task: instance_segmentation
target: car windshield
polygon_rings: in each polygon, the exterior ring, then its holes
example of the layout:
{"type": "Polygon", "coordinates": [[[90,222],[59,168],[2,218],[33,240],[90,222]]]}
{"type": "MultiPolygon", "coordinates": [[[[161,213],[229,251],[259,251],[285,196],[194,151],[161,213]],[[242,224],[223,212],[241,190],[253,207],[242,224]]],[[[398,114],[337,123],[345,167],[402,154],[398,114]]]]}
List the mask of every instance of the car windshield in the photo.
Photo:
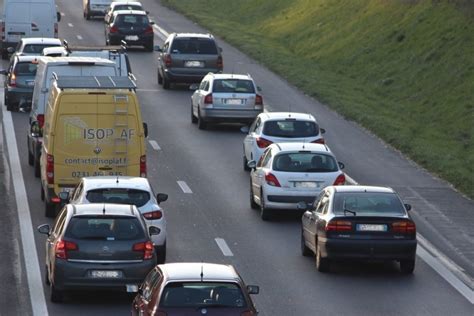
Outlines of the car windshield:
{"type": "Polygon", "coordinates": [[[99,216],[101,217],[85,216],[74,216],[70,221],[65,233],[65,237],[76,239],[90,239],[107,240],[111,241],[116,240],[136,240],[145,238],[144,230],[137,219],[132,217],[107,217],[99,216]]]}
{"type": "Polygon", "coordinates": [[[37,65],[36,63],[26,62],[20,62],[19,64],[18,62],[15,68],[15,74],[19,76],[35,76],[36,74],[37,69],[37,65]]]}
{"type": "Polygon", "coordinates": [[[150,199],[150,193],[146,191],[134,189],[122,188],[102,188],[100,189],[89,190],[86,195],[87,200],[92,203],[105,203],[128,204],[132,204],[138,207],[145,205],[150,199]]]}
{"type": "Polygon", "coordinates": [[[204,38],[175,38],[172,44],[171,52],[175,54],[213,54],[213,55],[217,54],[217,48],[215,44],[212,40],[204,38]]]}
{"type": "Polygon", "coordinates": [[[265,122],[263,129],[263,134],[270,136],[277,137],[292,138],[313,137],[318,136],[319,132],[319,128],[317,124],[313,121],[309,121],[293,120],[288,119],[284,120],[273,120],[265,122]]]}
{"type": "Polygon", "coordinates": [[[406,215],[406,212],[400,200],[396,194],[392,193],[387,193],[357,192],[336,192],[334,196],[334,201],[333,212],[336,214],[340,214],[344,215],[344,210],[353,212],[358,216],[375,216],[398,215],[406,215]]]}
{"type": "Polygon", "coordinates": [[[273,163],[273,170],[277,171],[288,172],[335,172],[339,170],[338,165],[336,161],[333,156],[325,154],[309,152],[299,151],[301,152],[289,153],[283,153],[275,156],[273,163]]]}
{"type": "Polygon", "coordinates": [[[60,46],[61,45],[47,44],[26,44],[23,49],[23,53],[28,54],[35,54],[40,55],[42,52],[44,48],[56,46],[60,46]]]}
{"type": "Polygon", "coordinates": [[[235,283],[213,282],[174,282],[166,285],[162,293],[160,301],[160,307],[168,307],[172,308],[181,307],[197,308],[202,307],[220,307],[241,308],[245,308],[247,305],[239,285],[235,283]]]}
{"type": "Polygon", "coordinates": [[[122,27],[131,26],[144,26],[149,25],[149,21],[147,16],[145,15],[137,15],[127,14],[129,15],[121,14],[123,15],[118,15],[114,24],[118,26],[124,26],[122,27]]]}
{"type": "Polygon", "coordinates": [[[142,7],[140,5],[132,4],[120,4],[122,5],[118,5],[114,6],[114,11],[125,10],[142,10],[142,7]]]}
{"type": "Polygon", "coordinates": [[[213,92],[217,92],[240,93],[255,93],[255,89],[252,80],[226,79],[218,79],[213,81],[213,92]]]}

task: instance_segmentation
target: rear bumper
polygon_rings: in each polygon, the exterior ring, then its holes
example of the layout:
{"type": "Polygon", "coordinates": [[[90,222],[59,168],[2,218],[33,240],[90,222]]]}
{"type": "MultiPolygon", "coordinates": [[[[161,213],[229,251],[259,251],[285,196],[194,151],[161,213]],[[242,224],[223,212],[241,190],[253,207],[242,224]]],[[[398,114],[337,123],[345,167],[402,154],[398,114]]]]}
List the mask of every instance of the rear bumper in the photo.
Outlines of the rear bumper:
{"type": "Polygon", "coordinates": [[[154,34],[140,35],[135,35],[138,36],[138,40],[134,41],[129,40],[125,39],[126,35],[119,35],[121,34],[115,35],[109,34],[109,42],[112,44],[120,44],[122,40],[126,42],[128,46],[136,46],[153,45],[154,41],[154,34]]]}
{"type": "Polygon", "coordinates": [[[253,109],[243,109],[239,110],[231,109],[212,108],[210,109],[200,109],[201,111],[200,115],[205,121],[218,122],[253,122],[256,116],[258,116],[264,110],[258,109],[259,110],[253,109]]]}
{"type": "Polygon", "coordinates": [[[313,203],[320,191],[320,189],[308,190],[291,190],[291,191],[287,188],[275,187],[267,185],[263,188],[265,203],[265,207],[272,209],[282,209],[297,210],[297,203],[303,201],[307,203],[313,203]]]}
{"type": "Polygon", "coordinates": [[[25,88],[7,88],[7,90],[5,91],[7,99],[11,102],[16,104],[23,100],[27,105],[31,105],[32,101],[33,89],[25,88]]]}
{"type": "Polygon", "coordinates": [[[372,260],[395,260],[414,259],[416,255],[416,251],[417,243],[416,239],[408,240],[355,240],[326,238],[318,238],[318,244],[321,250],[321,256],[332,259],[349,259],[372,260]]]}
{"type": "Polygon", "coordinates": [[[163,74],[169,81],[179,83],[200,83],[204,77],[206,75],[210,72],[214,73],[218,73],[222,72],[222,69],[211,69],[208,68],[204,69],[197,69],[191,73],[188,69],[186,72],[182,72],[176,69],[165,69],[163,74]]]}

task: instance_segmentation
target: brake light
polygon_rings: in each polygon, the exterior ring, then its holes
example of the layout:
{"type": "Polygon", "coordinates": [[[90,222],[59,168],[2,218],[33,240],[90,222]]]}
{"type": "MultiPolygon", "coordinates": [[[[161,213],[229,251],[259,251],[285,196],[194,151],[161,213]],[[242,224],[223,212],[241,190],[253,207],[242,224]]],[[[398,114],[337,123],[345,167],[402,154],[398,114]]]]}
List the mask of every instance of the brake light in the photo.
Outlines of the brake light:
{"type": "Polygon", "coordinates": [[[207,95],[206,95],[204,99],[204,103],[207,104],[212,104],[213,102],[213,98],[212,93],[207,95]]]}
{"type": "Polygon", "coordinates": [[[326,224],[325,230],[326,232],[331,231],[339,232],[341,231],[345,231],[345,232],[353,230],[352,229],[352,224],[350,221],[336,220],[332,220],[326,224]]]}
{"type": "Polygon", "coordinates": [[[114,25],[114,26],[111,27],[109,31],[111,33],[117,33],[118,31],[118,27],[114,25]]]}
{"type": "Polygon", "coordinates": [[[10,80],[9,85],[13,87],[16,87],[17,83],[16,85],[16,75],[17,74],[13,73],[10,78],[10,80]]]}
{"type": "Polygon", "coordinates": [[[172,59],[170,55],[168,54],[166,54],[164,58],[164,62],[166,66],[171,66],[172,62],[172,59]]]}
{"type": "Polygon", "coordinates": [[[152,259],[154,250],[153,243],[150,241],[146,241],[148,242],[143,242],[134,244],[132,249],[134,250],[132,251],[143,252],[143,259],[145,260],[152,259]]]}
{"type": "Polygon", "coordinates": [[[269,172],[268,171],[265,175],[265,180],[268,185],[277,187],[281,187],[281,186],[276,176],[269,172]]]}
{"type": "Polygon", "coordinates": [[[416,232],[416,226],[414,222],[410,221],[400,221],[392,223],[392,232],[396,233],[409,234],[415,234],[416,232]]]}
{"type": "Polygon", "coordinates": [[[58,38],[58,23],[54,23],[54,38],[58,38]]]}
{"type": "Polygon", "coordinates": [[[325,142],[324,138],[321,138],[317,139],[311,142],[314,143],[321,144],[325,144],[325,142]]]}
{"type": "Polygon", "coordinates": [[[65,241],[61,239],[56,243],[55,248],[55,257],[61,259],[68,259],[68,251],[73,251],[78,250],[78,247],[76,243],[68,241],[65,241]]]}
{"type": "Polygon", "coordinates": [[[146,177],[147,173],[146,175],[146,155],[142,155],[140,158],[140,176],[142,177],[146,177]]]}
{"type": "Polygon", "coordinates": [[[153,28],[150,24],[145,30],[144,33],[147,34],[153,33],[153,28]]]}
{"type": "Polygon", "coordinates": [[[346,181],[344,173],[343,173],[338,176],[333,184],[334,185],[344,185],[346,181]]]}
{"type": "Polygon", "coordinates": [[[47,154],[46,161],[46,171],[47,183],[50,184],[54,184],[54,156],[49,154],[47,154]]]}
{"type": "Polygon", "coordinates": [[[223,60],[222,56],[218,56],[217,63],[217,68],[221,70],[222,72],[223,66],[223,60]]]}
{"type": "Polygon", "coordinates": [[[263,98],[262,96],[257,94],[255,98],[255,105],[258,105],[263,106],[263,98]]]}
{"type": "Polygon", "coordinates": [[[41,114],[37,115],[37,120],[39,124],[39,128],[43,128],[44,124],[44,114],[41,114]]]}
{"type": "Polygon", "coordinates": [[[257,146],[260,148],[265,148],[272,144],[273,142],[264,138],[260,137],[259,136],[256,140],[257,146]]]}
{"type": "Polygon", "coordinates": [[[143,217],[144,217],[149,220],[161,219],[162,217],[162,211],[158,210],[154,211],[143,213],[143,217]]]}

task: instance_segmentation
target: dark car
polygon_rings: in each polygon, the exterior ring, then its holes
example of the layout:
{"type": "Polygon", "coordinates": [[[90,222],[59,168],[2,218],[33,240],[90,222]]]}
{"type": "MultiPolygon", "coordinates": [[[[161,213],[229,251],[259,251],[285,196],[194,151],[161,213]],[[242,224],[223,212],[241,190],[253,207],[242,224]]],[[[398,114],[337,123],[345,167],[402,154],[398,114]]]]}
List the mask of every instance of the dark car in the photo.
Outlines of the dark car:
{"type": "Polygon", "coordinates": [[[162,48],[156,49],[159,51],[158,68],[157,70],[158,84],[162,84],[164,89],[169,89],[171,83],[198,83],[210,72],[215,73],[222,72],[223,68],[223,60],[221,52],[221,48],[217,46],[215,39],[211,34],[191,33],[173,33],[169,35],[162,48]]]}
{"type": "Polygon", "coordinates": [[[125,41],[128,46],[144,46],[147,51],[153,51],[154,45],[154,35],[153,26],[154,22],[150,21],[145,11],[129,10],[119,10],[114,12],[112,16],[106,24],[105,22],[105,29],[106,45],[120,45],[121,41],[125,41]]]}
{"type": "Polygon", "coordinates": [[[136,207],[132,205],[126,205],[97,203],[97,204],[74,205],[68,204],[60,212],[51,228],[48,223],[38,227],[38,231],[48,235],[46,243],[46,272],[45,279],[50,291],[50,301],[55,302],[62,302],[65,290],[87,290],[92,289],[136,292],[146,276],[156,264],[156,256],[150,236],[159,233],[159,228],[154,226],[147,228],[142,216],[136,207]]]}
{"type": "Polygon", "coordinates": [[[311,209],[305,212],[302,218],[301,251],[304,256],[315,254],[317,269],[322,272],[328,271],[332,260],[341,260],[350,259],[376,261],[399,261],[402,273],[410,273],[414,272],[417,245],[416,236],[416,226],[407,211],[411,209],[410,204],[403,204],[397,193],[392,188],[368,186],[352,185],[348,186],[330,186],[322,190],[311,209]]]}
{"type": "Polygon", "coordinates": [[[244,282],[233,266],[220,264],[206,263],[170,263],[156,266],[147,276],[141,286],[132,304],[132,315],[164,316],[169,315],[205,315],[214,316],[223,315],[252,316],[258,313],[251,299],[249,294],[258,294],[259,286],[250,285],[246,286],[244,282]]]}
{"type": "Polygon", "coordinates": [[[37,67],[37,56],[28,56],[14,55],[11,59],[8,69],[0,71],[0,73],[5,75],[6,77],[4,81],[4,103],[6,106],[8,111],[17,111],[20,109],[29,110],[31,106],[34,84],[37,67]]]}

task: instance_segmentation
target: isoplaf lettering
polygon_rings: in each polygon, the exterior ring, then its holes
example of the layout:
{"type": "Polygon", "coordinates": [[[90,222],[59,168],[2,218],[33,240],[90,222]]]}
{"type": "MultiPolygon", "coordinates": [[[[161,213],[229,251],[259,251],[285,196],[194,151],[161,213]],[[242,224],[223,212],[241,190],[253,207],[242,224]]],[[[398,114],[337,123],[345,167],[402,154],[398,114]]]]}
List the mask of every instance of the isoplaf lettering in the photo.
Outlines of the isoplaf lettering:
{"type": "MultiPolygon", "coordinates": [[[[91,128],[84,128],[82,134],[84,139],[87,140],[101,140],[113,137],[115,132],[116,131],[112,128],[97,128],[99,129],[91,128]]],[[[119,131],[120,135],[119,137],[122,138],[126,139],[130,139],[136,134],[135,129],[121,129],[123,130],[119,131]]]]}

